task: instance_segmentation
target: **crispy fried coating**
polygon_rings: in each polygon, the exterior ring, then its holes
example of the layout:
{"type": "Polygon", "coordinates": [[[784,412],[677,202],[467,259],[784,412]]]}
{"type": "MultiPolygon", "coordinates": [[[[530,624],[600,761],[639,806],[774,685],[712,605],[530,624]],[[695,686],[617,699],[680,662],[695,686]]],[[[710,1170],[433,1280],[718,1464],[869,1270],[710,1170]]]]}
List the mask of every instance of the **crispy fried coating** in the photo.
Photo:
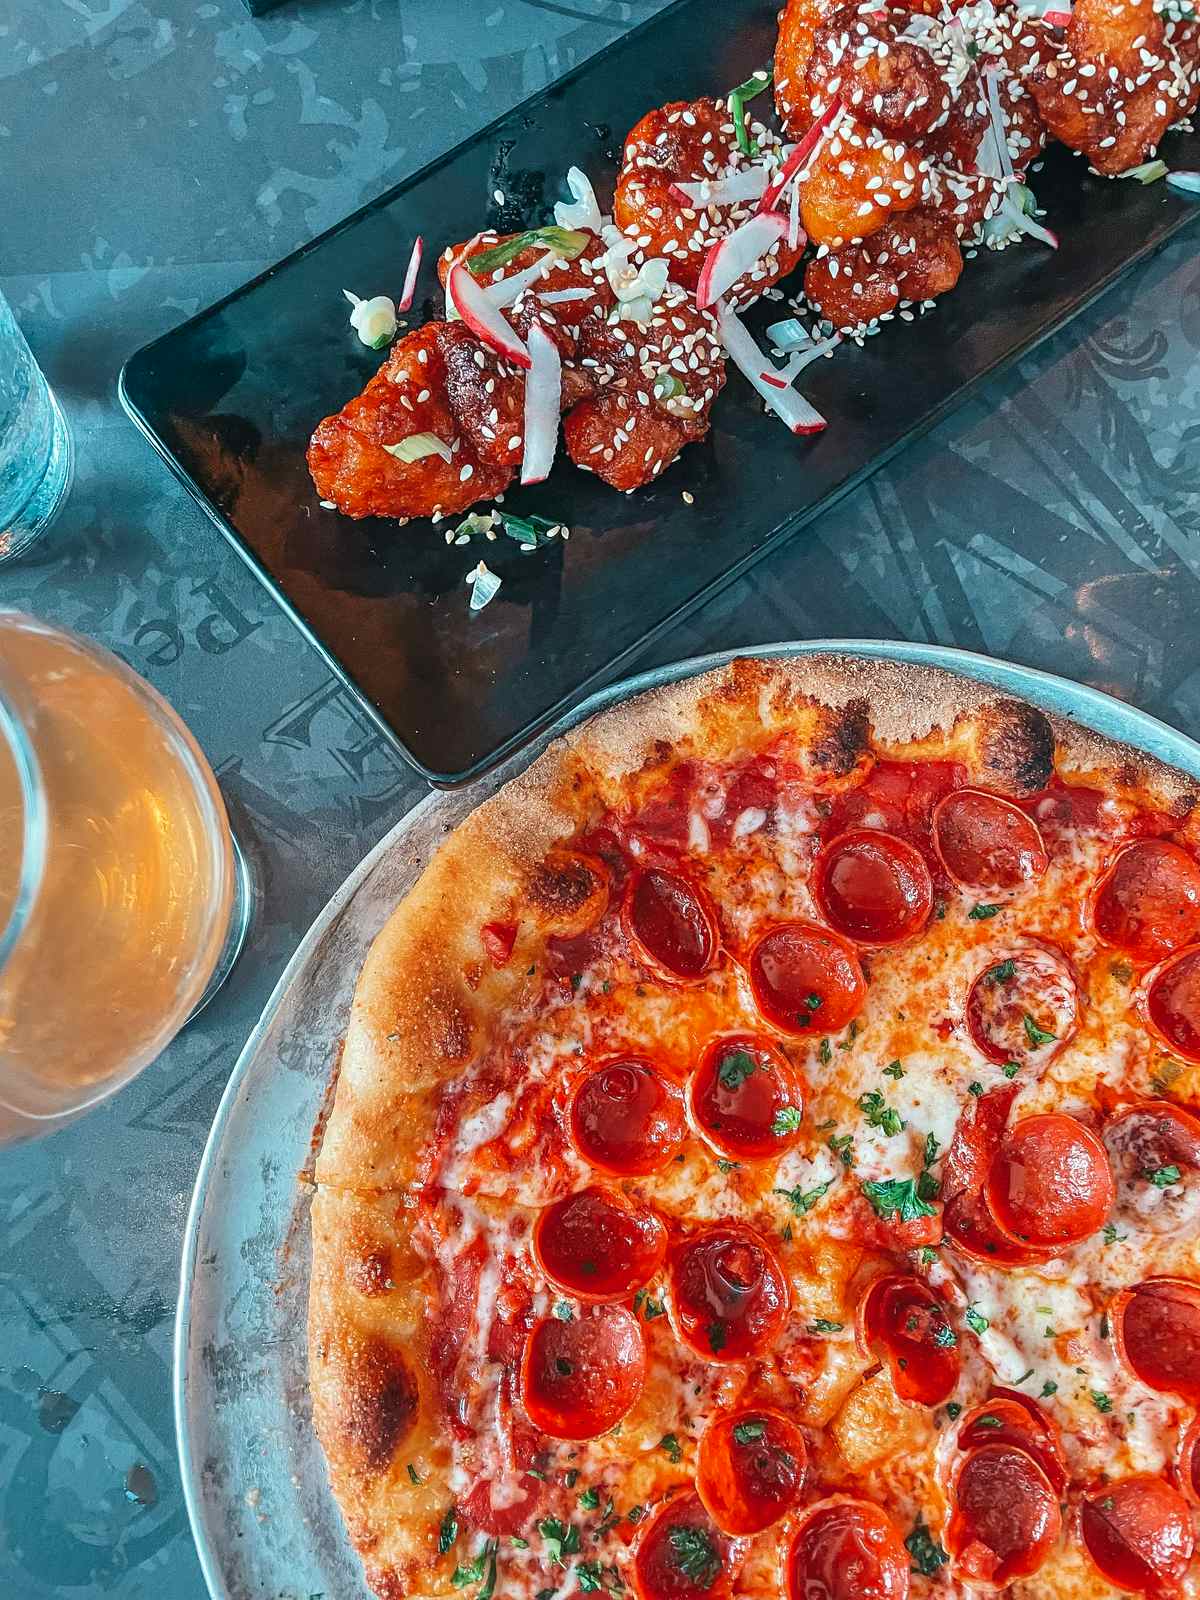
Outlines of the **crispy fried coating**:
{"type": "Polygon", "coordinates": [[[932,54],[923,44],[902,37],[908,14],[877,10],[862,11],[855,3],[835,11],[815,33],[807,71],[807,89],[810,97],[822,106],[838,94],[859,122],[910,143],[923,136],[950,107],[950,88],[932,54]]]}
{"type": "Polygon", "coordinates": [[[957,238],[971,240],[978,236],[983,222],[998,209],[1003,193],[1003,186],[998,180],[985,174],[973,173],[965,174],[940,166],[931,172],[931,190],[928,208],[937,214],[953,231],[957,238]]]}
{"type": "Polygon", "coordinates": [[[866,238],[879,229],[894,212],[913,208],[923,202],[927,192],[928,164],[913,148],[845,117],[816,149],[801,190],[801,217],[810,240],[836,248],[846,242],[866,238]]]}
{"type": "Polygon", "coordinates": [[[933,164],[946,165],[960,171],[969,171],[973,169],[983,136],[990,119],[983,79],[977,67],[971,64],[954,93],[946,116],[921,140],[919,148],[933,164]]]}
{"type": "Polygon", "coordinates": [[[351,518],[374,516],[404,519],[466,510],[474,501],[499,494],[511,481],[511,470],[484,463],[460,433],[448,403],[439,336],[445,324],[431,323],[395,343],[384,365],[363,390],[338,413],[323,420],[313,434],[306,457],[318,494],[351,518]],[[431,433],[452,450],[451,461],[436,453],[409,464],[398,460],[383,447],[419,433],[431,433]]]}
{"type": "Polygon", "coordinates": [[[524,380],[521,372],[484,347],[463,323],[454,322],[438,324],[437,340],[444,365],[446,401],[459,431],[482,461],[497,467],[513,467],[519,464],[523,452],[524,380]]]}
{"type": "Polygon", "coordinates": [[[599,395],[573,408],[563,423],[568,452],[575,464],[590,469],[614,487],[627,491],[648,483],[671,463],[685,444],[703,437],[708,430],[712,403],[725,382],[725,361],[712,314],[698,310],[691,296],[672,287],[658,304],[649,326],[627,321],[586,323],[580,334],[580,356],[584,367],[594,372],[601,387],[599,395]]]}
{"type": "Polygon", "coordinates": [[[902,299],[917,302],[936,298],[954,288],[964,267],[955,227],[933,208],[926,206],[896,218],[870,241],[878,259],[886,254],[886,264],[895,274],[902,299]]]}
{"type": "Polygon", "coordinates": [[[804,284],[806,298],[821,316],[840,330],[856,330],[890,314],[898,306],[901,296],[896,274],[886,263],[880,265],[875,259],[872,240],[870,245],[848,244],[824,256],[810,259],[805,269],[804,284]]]}
{"type": "Polygon", "coordinates": [[[780,14],[774,61],[774,93],[777,112],[786,132],[793,138],[799,138],[809,129],[813,120],[807,86],[807,75],[816,34],[831,14],[839,9],[838,0],[788,0],[780,14]]]}
{"type": "MultiPolygon", "coordinates": [[[[755,201],[703,205],[678,194],[673,184],[717,179],[745,169],[750,162],[737,146],[728,109],[724,102],[706,98],[690,102],[673,102],[648,113],[630,130],[614,199],[614,221],[637,243],[632,264],[661,257],[669,261],[672,280],[685,288],[696,289],[706,255],[713,244],[754,213],[755,201]]],[[[781,241],[759,262],[752,279],[748,274],[731,288],[728,299],[744,305],[794,268],[803,252],[781,241]]],[[[769,135],[756,128],[759,143],[769,143],[769,135]]]]}
{"type": "Polygon", "coordinates": [[[917,302],[934,298],[954,287],[962,271],[963,262],[953,224],[931,207],[922,207],[892,219],[863,244],[851,244],[809,262],[805,276],[805,295],[821,316],[843,330],[857,329],[889,314],[903,301],[917,302]]]}

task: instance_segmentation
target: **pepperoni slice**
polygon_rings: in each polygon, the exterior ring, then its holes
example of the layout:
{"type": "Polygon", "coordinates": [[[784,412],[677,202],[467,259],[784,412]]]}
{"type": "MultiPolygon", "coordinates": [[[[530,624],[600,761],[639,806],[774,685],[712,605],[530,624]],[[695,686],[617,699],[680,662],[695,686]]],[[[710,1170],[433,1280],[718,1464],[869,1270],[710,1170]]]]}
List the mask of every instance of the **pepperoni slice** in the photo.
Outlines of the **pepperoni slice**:
{"type": "Polygon", "coordinates": [[[696,1493],[682,1492],[667,1500],[654,1516],[642,1524],[631,1566],[632,1587],[639,1600],[717,1600],[729,1593],[729,1542],[712,1521],[696,1493]]]}
{"type": "Polygon", "coordinates": [[[1106,1580],[1127,1593],[1157,1597],[1173,1596],[1190,1563],[1195,1543],[1190,1509],[1184,1497],[1161,1477],[1136,1476],[1096,1488],[1083,1498],[1080,1508],[1080,1536],[1093,1565],[1106,1580]]]}
{"type": "Polygon", "coordinates": [[[857,952],[851,944],[829,930],[812,923],[798,921],[780,924],[762,936],[752,948],[747,962],[754,999],[760,1013],[783,1032],[798,1035],[837,1032],[861,1012],[867,990],[857,952]]]}
{"type": "Polygon", "coordinates": [[[836,930],[859,943],[886,946],[912,937],[924,927],[932,908],[932,878],[924,858],[914,846],[892,834],[869,829],[858,829],[842,834],[823,849],[814,866],[812,880],[813,896],[824,919],[836,930]]]}
{"type": "Polygon", "coordinates": [[[702,1137],[721,1154],[738,1159],[778,1155],[797,1138],[802,1110],[802,1099],[795,1072],[780,1052],[768,1040],[749,1034],[726,1035],[709,1043],[691,1080],[688,1093],[691,1116],[702,1137]]]}
{"type": "Polygon", "coordinates": [[[977,1447],[963,1456],[954,1477],[951,1494],[951,1511],[944,1535],[946,1549],[954,1561],[957,1575],[966,1580],[997,1588],[1039,1571],[1060,1535],[1062,1524],[1058,1497],[1039,1465],[1031,1456],[1009,1444],[995,1443],[977,1447]]]}
{"type": "Polygon", "coordinates": [[[1008,800],[978,789],[960,789],[949,794],[935,808],[931,825],[934,849],[948,875],[964,887],[991,892],[1010,891],[1043,876],[1050,860],[1037,825],[1025,812],[1008,800]]]}
{"type": "Polygon", "coordinates": [[[1100,939],[1139,960],[1154,962],[1200,937],[1200,864],[1180,845],[1161,839],[1141,839],[1122,847],[1095,889],[1091,910],[1093,928],[1100,939]]]}
{"type": "Polygon", "coordinates": [[[1018,1090],[1017,1084],[1006,1084],[979,1097],[969,1097],[960,1115],[952,1141],[942,1165],[943,1230],[959,1252],[984,1263],[1006,1267],[1035,1264],[1048,1258],[1045,1253],[1020,1245],[999,1230],[985,1204],[982,1191],[992,1163],[1000,1147],[1009,1110],[1018,1090]]]}
{"type": "Polygon", "coordinates": [[[1132,1374],[1153,1391],[1178,1394],[1192,1400],[1200,1400],[1200,1288],[1186,1279],[1156,1276],[1118,1294],[1109,1307],[1109,1320],[1117,1356],[1132,1374]]]}
{"type": "Polygon", "coordinates": [[[593,1307],[565,1322],[552,1314],[536,1323],[528,1334],[521,1366],[521,1396],[530,1422],[552,1437],[575,1441],[594,1438],[614,1427],[637,1401],[644,1385],[646,1358],[641,1322],[624,1306],[593,1307]]]}
{"type": "Polygon", "coordinates": [[[1065,955],[1048,945],[1031,945],[996,958],[976,977],[969,993],[966,1010],[968,1027],[975,1045],[991,1060],[998,1063],[1016,1062],[1043,1070],[1076,1032],[1078,1013],[1078,992],[1073,971],[1065,955]]]}
{"type": "Polygon", "coordinates": [[[1008,1131],[991,1166],[985,1187],[985,1198],[993,1219],[1004,1235],[1036,1249],[1066,1249],[1101,1229],[1115,1200],[1115,1186],[1102,1140],[1076,1119],[1062,1114],[1043,1114],[1024,1118],[1008,1131]]]}
{"type": "Polygon", "coordinates": [[[1167,1101],[1146,1101],[1128,1108],[1108,1120],[1102,1138],[1118,1185],[1114,1221],[1155,1234],[1193,1232],[1200,1220],[1200,1119],[1167,1101]]]}
{"type": "Polygon", "coordinates": [[[961,1365],[956,1335],[937,1296],[921,1278],[906,1274],[891,1274],[875,1279],[860,1302],[857,1322],[859,1340],[864,1352],[886,1361],[897,1397],[909,1404],[935,1406],[946,1400],[957,1385],[961,1365]]]}
{"type": "Polygon", "coordinates": [[[535,1221],[532,1237],[533,1255],[544,1274],[555,1287],[588,1302],[610,1301],[630,1295],[647,1282],[660,1267],[665,1256],[667,1239],[665,1225],[651,1209],[614,1191],[591,1186],[545,1207],[535,1221]]]}
{"type": "Polygon", "coordinates": [[[1147,976],[1144,1005],[1146,1019],[1150,1029],[1171,1052],[1192,1063],[1200,1063],[1200,945],[1193,945],[1179,951],[1162,963],[1147,976]]]}
{"type": "Polygon", "coordinates": [[[510,958],[516,939],[518,929],[516,924],[501,922],[491,922],[483,925],[480,930],[481,942],[492,964],[498,969],[503,967],[510,958]]]}
{"type": "Polygon", "coordinates": [[[1193,1505],[1200,1506],[1200,1416],[1196,1416],[1181,1437],[1176,1460],[1176,1478],[1181,1491],[1193,1505]]]}
{"type": "Polygon", "coordinates": [[[807,1448],[802,1434],[790,1420],[775,1410],[746,1409],[717,1415],[700,1439],[697,1463],[697,1488],[701,1499],[718,1527],[731,1536],[749,1536],[773,1525],[798,1503],[807,1472],[807,1448]]]}
{"type": "Polygon", "coordinates": [[[899,1533],[887,1514],[874,1503],[851,1496],[831,1496],[806,1508],[788,1549],[786,1564],[786,1585],[788,1600],[908,1600],[910,1562],[899,1533]]]}
{"type": "Polygon", "coordinates": [[[669,1258],[671,1309],[678,1337],[705,1360],[720,1363],[743,1361],[761,1356],[775,1344],[785,1324],[789,1308],[787,1280],[774,1253],[758,1233],[743,1224],[729,1222],[706,1227],[675,1247],[669,1258]]]}
{"type": "Polygon", "coordinates": [[[967,1451],[990,1444],[1009,1445],[1029,1455],[1041,1469],[1054,1492],[1060,1498],[1064,1495],[1069,1478],[1059,1430],[1035,1401],[1011,1390],[995,1389],[988,1401],[965,1413],[959,1424],[956,1442],[959,1450],[967,1451]]]}
{"type": "Polygon", "coordinates": [[[676,1085],[660,1075],[649,1062],[633,1056],[608,1062],[589,1073],[576,1088],[570,1111],[570,1128],[573,1141],[581,1156],[598,1170],[617,1176],[641,1176],[660,1171],[675,1155],[686,1131],[682,1095],[676,1085]]]}
{"type": "Polygon", "coordinates": [[[718,922],[707,893],[680,875],[656,867],[635,872],[628,885],[623,906],[624,927],[637,953],[655,973],[670,980],[697,981],[714,962],[719,944],[718,922]]]}

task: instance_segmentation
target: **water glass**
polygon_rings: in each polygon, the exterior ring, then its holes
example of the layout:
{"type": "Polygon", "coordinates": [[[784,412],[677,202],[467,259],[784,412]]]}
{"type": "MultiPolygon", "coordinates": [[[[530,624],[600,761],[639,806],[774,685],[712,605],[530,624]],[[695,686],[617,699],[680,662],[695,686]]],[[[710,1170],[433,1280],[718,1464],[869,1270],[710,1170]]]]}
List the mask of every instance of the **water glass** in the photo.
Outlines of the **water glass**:
{"type": "Polygon", "coordinates": [[[7,301],[0,293],[0,562],[21,552],[48,526],[67,496],[73,469],[73,453],[70,434],[60,409],[15,320],[7,301]]]}

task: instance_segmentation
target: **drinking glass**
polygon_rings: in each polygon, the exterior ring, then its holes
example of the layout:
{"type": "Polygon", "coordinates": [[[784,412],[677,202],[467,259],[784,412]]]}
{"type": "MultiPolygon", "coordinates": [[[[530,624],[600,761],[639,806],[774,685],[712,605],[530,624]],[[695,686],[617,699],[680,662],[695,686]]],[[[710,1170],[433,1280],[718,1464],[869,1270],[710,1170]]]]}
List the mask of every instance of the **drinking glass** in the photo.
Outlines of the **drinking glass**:
{"type": "Polygon", "coordinates": [[[227,973],[245,934],[249,902],[245,872],[214,776],[188,730],[159,694],[111,654],[82,638],[11,610],[0,610],[0,1108],[0,1141],[44,1130],[114,1092],[155,1058],[227,973]]]}
{"type": "Polygon", "coordinates": [[[47,527],[67,497],[73,470],[73,447],[65,419],[15,320],[5,297],[0,293],[0,562],[21,552],[47,527]]]}

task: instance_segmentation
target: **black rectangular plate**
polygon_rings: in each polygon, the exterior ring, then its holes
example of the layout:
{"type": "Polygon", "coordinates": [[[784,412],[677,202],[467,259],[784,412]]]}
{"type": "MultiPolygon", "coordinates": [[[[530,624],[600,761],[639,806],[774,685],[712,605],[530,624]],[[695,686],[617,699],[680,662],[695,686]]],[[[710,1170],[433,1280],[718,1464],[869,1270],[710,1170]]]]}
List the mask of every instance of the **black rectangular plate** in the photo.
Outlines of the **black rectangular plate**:
{"type": "MultiPolygon", "coordinates": [[[[680,0],[553,86],[226,299],[135,354],[122,372],[121,393],[128,412],[338,673],[357,689],[418,770],[437,785],[464,783],[523,742],[572,699],[791,535],[964,399],[975,384],[1046,337],[1195,216],[1197,207],[1160,183],[1103,182],[1059,146],[1033,181],[1062,243],[1057,254],[1033,242],[970,262],[960,284],[929,317],[891,325],[860,349],[849,345],[805,374],[803,390],[831,421],[823,434],[799,441],[768,415],[736,372],[716,405],[712,432],[649,490],[625,497],[562,461],[544,486],[507,495],[506,507],[565,521],[572,538],[525,555],[509,540],[450,547],[428,523],[353,522],[320,507],[304,464],[313,426],[360,389],[380,361],[351,334],[341,290],[396,294],[415,233],[427,242],[418,306],[424,317],[441,314],[433,263],[439,249],[489,222],[509,227],[545,219],[572,161],[587,169],[604,201],[610,196],[615,155],[626,132],[649,107],[726,90],[772,59],[776,0],[680,0]],[[483,612],[470,614],[464,575],[483,556],[504,584],[483,612]],[[498,216],[493,190],[508,196],[509,213],[498,216]]],[[[1200,135],[1170,135],[1165,156],[1175,166],[1200,166],[1200,135]]],[[[750,317],[758,328],[781,313],[768,303],[750,317]]]]}

